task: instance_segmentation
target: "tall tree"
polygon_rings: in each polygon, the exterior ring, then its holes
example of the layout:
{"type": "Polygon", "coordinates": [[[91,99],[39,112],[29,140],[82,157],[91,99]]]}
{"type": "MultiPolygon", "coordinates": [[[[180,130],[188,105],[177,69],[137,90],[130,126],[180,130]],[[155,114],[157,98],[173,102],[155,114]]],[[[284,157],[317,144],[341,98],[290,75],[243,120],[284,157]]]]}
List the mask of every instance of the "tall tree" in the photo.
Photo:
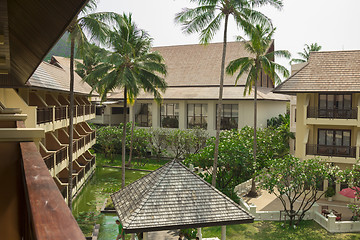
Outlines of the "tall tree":
{"type": "Polygon", "coordinates": [[[85,78],[85,81],[93,79],[100,79],[98,84],[103,89],[102,98],[106,98],[107,93],[121,87],[124,93],[123,131],[122,150],[122,187],[125,187],[125,163],[126,129],[127,101],[132,102],[138,95],[141,89],[154,95],[155,100],[161,101],[161,92],[165,92],[167,85],[163,77],[167,74],[166,67],[160,54],[156,52],[151,52],[151,46],[152,40],[144,30],[139,29],[132,20],[132,15],[123,14],[121,18],[117,18],[114,27],[109,36],[109,41],[111,52],[106,58],[105,61],[97,66],[94,71],[85,78]]]}
{"type": "MultiPolygon", "coordinates": [[[[250,40],[244,42],[245,48],[252,55],[250,56],[236,59],[230,62],[226,69],[227,73],[232,75],[236,72],[239,71],[236,78],[236,83],[242,75],[247,74],[248,73],[244,90],[244,96],[247,92],[250,94],[254,86],[254,134],[253,151],[254,171],[256,168],[256,162],[257,139],[256,135],[257,125],[257,89],[258,81],[263,70],[268,75],[273,82],[280,82],[280,78],[279,74],[285,77],[289,76],[289,71],[281,65],[274,62],[274,57],[281,57],[290,58],[290,52],[283,50],[269,51],[270,47],[273,42],[272,37],[274,33],[275,29],[271,29],[266,26],[257,24],[256,26],[249,25],[244,29],[250,40]]],[[[254,177],[252,183],[252,188],[248,196],[257,196],[254,177]]],[[[239,37],[241,41],[246,39],[239,37]]]]}
{"type": "Polygon", "coordinates": [[[322,47],[316,43],[313,43],[309,45],[307,44],[305,44],[305,46],[303,50],[303,52],[298,52],[298,56],[299,54],[301,58],[296,58],[291,60],[290,63],[303,63],[308,61],[309,60],[310,52],[315,51],[320,51],[322,47]]]}
{"type": "Polygon", "coordinates": [[[109,12],[102,12],[92,13],[96,10],[97,4],[97,0],[90,0],[86,6],[82,10],[79,16],[75,17],[67,29],[70,35],[71,46],[70,55],[70,95],[69,118],[69,163],[68,168],[69,172],[68,185],[68,205],[71,210],[72,206],[72,175],[73,167],[72,163],[73,143],[73,128],[74,106],[74,54],[75,44],[77,47],[77,49],[80,56],[84,56],[84,55],[88,41],[87,33],[90,38],[88,39],[100,42],[104,42],[108,33],[108,27],[106,22],[109,22],[117,16],[117,14],[109,12]]]}
{"type": "Polygon", "coordinates": [[[224,80],[225,64],[227,41],[227,33],[229,17],[233,17],[237,24],[241,27],[247,24],[249,20],[257,22],[266,23],[270,24],[270,20],[260,12],[253,9],[253,7],[269,4],[279,9],[283,7],[282,0],[190,0],[196,3],[200,6],[193,8],[186,8],[181,12],[176,15],[175,20],[183,25],[183,32],[190,34],[196,32],[200,32],[200,43],[204,44],[208,44],[216,33],[220,29],[222,21],[224,20],[223,47],[222,55],[221,70],[219,86],[219,96],[217,112],[216,134],[213,169],[212,180],[212,185],[216,186],[216,180],[218,157],[221,118],[223,91],[223,84],[224,80]]]}

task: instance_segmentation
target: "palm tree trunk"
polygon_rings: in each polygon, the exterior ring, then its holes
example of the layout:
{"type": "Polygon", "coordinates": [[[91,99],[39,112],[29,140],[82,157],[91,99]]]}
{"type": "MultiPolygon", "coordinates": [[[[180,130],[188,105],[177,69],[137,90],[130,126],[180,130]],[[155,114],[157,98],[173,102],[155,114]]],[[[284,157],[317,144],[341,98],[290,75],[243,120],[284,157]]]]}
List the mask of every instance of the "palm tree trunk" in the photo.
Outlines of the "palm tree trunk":
{"type": "Polygon", "coordinates": [[[228,19],[229,15],[226,15],[225,18],[224,36],[223,39],[223,51],[222,55],[221,72],[220,80],[219,93],[219,98],[217,112],[216,135],[215,144],[214,155],[214,159],[212,177],[212,186],[216,186],[217,167],[218,163],[219,146],[220,136],[221,111],[222,109],[223,88],[223,87],[225,68],[225,59],[226,55],[227,39],[227,35],[228,19]]]}
{"type": "MultiPolygon", "coordinates": [[[[253,197],[257,197],[256,186],[255,181],[256,167],[257,157],[256,159],[257,153],[257,81],[255,81],[254,88],[254,131],[253,150],[253,156],[254,174],[252,178],[252,184],[250,192],[249,191],[248,196],[253,197]]],[[[258,79],[258,76],[257,77],[258,79]]]]}
{"type": "MultiPolygon", "coordinates": [[[[132,118],[131,134],[130,146],[129,157],[127,164],[127,166],[131,166],[132,155],[133,149],[133,137],[135,122],[135,118],[133,120],[132,118]]],[[[133,109],[134,117],[135,117],[136,109],[136,100],[135,100],[133,105],[133,109]]]]}
{"type": "Polygon", "coordinates": [[[127,110],[126,112],[127,104],[127,90],[125,86],[124,88],[124,93],[123,116],[123,129],[122,146],[122,188],[126,187],[125,186],[125,170],[126,152],[126,124],[127,110]]]}
{"type": "Polygon", "coordinates": [[[73,187],[72,183],[73,161],[73,132],[74,102],[74,54],[75,40],[73,35],[70,31],[71,37],[71,43],[70,64],[70,105],[68,110],[69,114],[69,140],[68,155],[69,161],[68,168],[69,172],[68,179],[68,205],[71,211],[72,207],[72,191],[73,187]]]}

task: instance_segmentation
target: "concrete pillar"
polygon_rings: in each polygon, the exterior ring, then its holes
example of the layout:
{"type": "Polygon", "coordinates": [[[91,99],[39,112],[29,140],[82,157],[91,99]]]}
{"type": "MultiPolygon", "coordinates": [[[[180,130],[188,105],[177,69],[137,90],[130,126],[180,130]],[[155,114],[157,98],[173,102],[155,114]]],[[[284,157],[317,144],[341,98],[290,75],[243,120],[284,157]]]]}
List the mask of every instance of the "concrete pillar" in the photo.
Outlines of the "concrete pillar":
{"type": "Polygon", "coordinates": [[[221,226],[221,240],[226,240],[226,226],[221,226]]]}
{"type": "Polygon", "coordinates": [[[216,128],[216,106],[217,102],[213,101],[209,102],[208,103],[208,109],[207,124],[208,122],[207,130],[210,132],[215,132],[216,128]]]}
{"type": "Polygon", "coordinates": [[[159,128],[160,126],[160,105],[158,104],[154,101],[152,107],[152,127],[155,128],[159,128]]]}
{"type": "Polygon", "coordinates": [[[200,239],[198,240],[202,240],[202,235],[201,228],[197,228],[197,235],[196,236],[200,239]]]}
{"type": "Polygon", "coordinates": [[[143,232],[143,240],[149,240],[148,236],[148,232],[143,232]]]}
{"type": "Polygon", "coordinates": [[[256,205],[252,204],[248,207],[250,207],[249,211],[251,215],[252,214],[254,217],[256,214],[256,207],[257,209],[256,205]]]}
{"type": "Polygon", "coordinates": [[[187,114],[187,106],[186,101],[180,101],[179,104],[179,129],[186,129],[187,127],[187,118],[186,120],[187,114]]]}
{"type": "Polygon", "coordinates": [[[336,216],[332,213],[331,212],[328,216],[327,228],[329,229],[326,229],[330,232],[334,232],[335,226],[336,216]]]}

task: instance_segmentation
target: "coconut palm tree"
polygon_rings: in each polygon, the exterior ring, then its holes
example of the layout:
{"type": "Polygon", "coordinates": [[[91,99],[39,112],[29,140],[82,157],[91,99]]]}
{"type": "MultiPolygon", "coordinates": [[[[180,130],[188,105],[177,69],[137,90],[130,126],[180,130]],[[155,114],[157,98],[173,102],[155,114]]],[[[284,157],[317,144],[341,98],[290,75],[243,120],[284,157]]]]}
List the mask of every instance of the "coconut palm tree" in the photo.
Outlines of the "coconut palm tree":
{"type": "Polygon", "coordinates": [[[316,43],[313,43],[309,45],[307,44],[303,45],[306,47],[303,50],[303,52],[298,52],[298,56],[299,54],[301,58],[292,59],[290,62],[291,63],[303,63],[308,61],[309,60],[310,52],[315,51],[320,51],[322,47],[316,43]]]}
{"type": "Polygon", "coordinates": [[[260,12],[253,9],[253,7],[260,6],[267,4],[271,5],[279,9],[281,9],[283,5],[282,0],[190,0],[196,3],[200,6],[193,8],[186,8],[180,13],[176,14],[175,21],[182,24],[184,32],[190,34],[196,32],[200,32],[200,43],[204,44],[208,44],[219,29],[224,19],[223,47],[221,69],[219,88],[219,98],[217,112],[216,137],[215,144],[213,169],[212,178],[212,185],[216,186],[216,180],[218,156],[221,116],[222,107],[223,89],[227,40],[227,36],[228,22],[230,17],[233,17],[237,24],[241,27],[248,24],[246,23],[250,20],[256,22],[267,23],[271,25],[270,20],[260,12]]]}
{"type": "Polygon", "coordinates": [[[73,168],[72,164],[73,140],[73,127],[74,105],[74,50],[76,45],[80,57],[85,55],[84,54],[87,46],[88,38],[85,32],[88,34],[90,40],[96,40],[94,41],[104,42],[106,38],[108,31],[108,27],[106,22],[109,22],[117,16],[117,13],[106,12],[102,12],[92,13],[95,11],[97,4],[97,0],[90,0],[85,7],[81,11],[79,16],[75,17],[68,27],[67,31],[69,32],[70,36],[71,45],[70,58],[70,95],[69,118],[69,163],[68,168],[69,172],[68,187],[68,205],[71,210],[72,206],[72,174],[73,168]]]}
{"type": "Polygon", "coordinates": [[[126,109],[128,101],[133,102],[138,95],[141,89],[154,95],[155,100],[161,101],[161,92],[164,92],[167,86],[164,77],[167,71],[162,57],[156,52],[150,52],[152,40],[145,31],[138,28],[132,20],[132,15],[123,14],[121,18],[117,18],[114,29],[110,32],[109,39],[111,53],[106,57],[105,61],[97,66],[94,71],[85,78],[85,81],[93,79],[100,79],[98,85],[103,88],[102,99],[106,98],[106,93],[122,87],[124,94],[123,130],[122,147],[122,187],[125,187],[125,157],[126,117],[127,113],[126,109]]]}
{"type": "MultiPolygon", "coordinates": [[[[283,66],[274,62],[274,57],[281,57],[290,58],[290,53],[285,50],[269,51],[270,47],[273,42],[272,37],[275,30],[263,25],[255,25],[257,26],[248,25],[245,29],[245,33],[249,36],[250,40],[244,42],[245,48],[251,55],[250,57],[244,57],[236,59],[230,62],[226,69],[226,73],[233,75],[238,71],[236,79],[236,84],[242,75],[248,74],[244,90],[244,95],[251,93],[253,86],[254,88],[254,146],[253,153],[255,167],[257,163],[256,159],[257,141],[256,133],[257,125],[257,89],[258,81],[262,72],[262,71],[269,76],[273,83],[277,83],[280,82],[280,76],[289,77],[289,71],[283,66]]],[[[254,178],[253,176],[252,188],[248,196],[257,196],[256,191],[254,178]]],[[[238,40],[245,40],[241,36],[238,40]]]]}

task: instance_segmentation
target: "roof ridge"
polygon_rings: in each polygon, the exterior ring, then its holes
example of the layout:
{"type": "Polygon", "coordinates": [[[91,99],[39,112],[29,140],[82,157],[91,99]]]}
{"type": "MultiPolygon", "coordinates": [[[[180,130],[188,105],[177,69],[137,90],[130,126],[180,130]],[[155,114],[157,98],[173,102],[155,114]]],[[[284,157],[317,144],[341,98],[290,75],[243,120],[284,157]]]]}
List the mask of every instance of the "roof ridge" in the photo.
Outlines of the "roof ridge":
{"type": "Polygon", "coordinates": [[[250,213],[246,211],[238,204],[223,193],[215,187],[210,184],[202,178],[197,174],[192,171],[179,161],[177,161],[183,168],[191,173],[205,183],[214,191],[216,192],[225,199],[227,200],[233,205],[247,214],[252,217],[255,217],[250,214],[250,213]]]}
{"type": "MultiPolygon", "coordinates": [[[[211,45],[219,44],[223,44],[222,40],[221,42],[215,42],[209,43],[205,45],[206,44],[196,43],[183,44],[175,45],[168,45],[156,46],[152,47],[152,49],[157,48],[174,47],[192,46],[203,46],[205,47],[211,45]]],[[[234,40],[236,41],[228,41],[227,44],[238,43],[243,43],[247,41],[238,41],[234,40]]]]}
{"type": "Polygon", "coordinates": [[[336,53],[345,52],[343,53],[348,52],[360,52],[360,50],[358,49],[354,49],[352,50],[335,50],[319,51],[311,51],[309,52],[313,54],[316,53],[320,53],[318,54],[325,53],[336,53]]]}

